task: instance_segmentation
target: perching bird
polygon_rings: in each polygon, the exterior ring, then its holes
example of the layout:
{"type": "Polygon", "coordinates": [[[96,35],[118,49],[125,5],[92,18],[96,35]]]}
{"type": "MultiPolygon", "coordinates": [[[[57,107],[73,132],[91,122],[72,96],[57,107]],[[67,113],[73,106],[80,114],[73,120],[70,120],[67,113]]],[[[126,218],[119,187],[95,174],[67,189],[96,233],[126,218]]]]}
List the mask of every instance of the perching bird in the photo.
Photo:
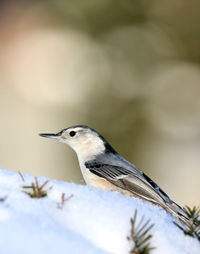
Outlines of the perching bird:
{"type": "Polygon", "coordinates": [[[70,146],[77,154],[83,177],[86,183],[90,186],[102,189],[106,189],[120,192],[126,195],[138,197],[151,202],[164,208],[165,209],[181,221],[187,224],[188,218],[186,213],[183,208],[182,208],[170,199],[168,195],[153,181],[144,173],[116,152],[106,140],[97,132],[93,129],[83,125],[77,125],[64,129],[56,134],[40,134],[40,136],[55,139],[70,146]]]}

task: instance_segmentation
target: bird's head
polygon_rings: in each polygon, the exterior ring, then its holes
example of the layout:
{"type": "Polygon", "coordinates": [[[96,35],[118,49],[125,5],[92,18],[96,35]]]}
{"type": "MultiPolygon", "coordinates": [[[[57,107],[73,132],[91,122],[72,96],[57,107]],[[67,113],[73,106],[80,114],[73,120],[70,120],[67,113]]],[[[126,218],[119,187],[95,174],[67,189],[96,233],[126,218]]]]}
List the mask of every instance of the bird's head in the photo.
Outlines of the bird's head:
{"type": "Polygon", "coordinates": [[[40,136],[55,139],[70,146],[77,154],[78,158],[84,160],[91,159],[103,153],[109,153],[107,152],[116,153],[114,149],[110,146],[100,134],[93,129],[87,126],[77,125],[79,126],[74,126],[64,129],[59,132],[55,134],[49,133],[45,133],[39,134],[40,136]]]}

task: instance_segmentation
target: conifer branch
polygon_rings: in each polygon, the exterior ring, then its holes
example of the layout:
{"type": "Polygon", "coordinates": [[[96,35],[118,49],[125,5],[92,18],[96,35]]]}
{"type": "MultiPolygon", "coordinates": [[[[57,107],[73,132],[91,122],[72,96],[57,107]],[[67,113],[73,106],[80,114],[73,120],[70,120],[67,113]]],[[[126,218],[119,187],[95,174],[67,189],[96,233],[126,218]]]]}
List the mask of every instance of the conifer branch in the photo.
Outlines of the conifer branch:
{"type": "Polygon", "coordinates": [[[145,222],[144,221],[144,215],[136,227],[137,214],[137,210],[135,210],[134,217],[130,219],[131,223],[131,234],[126,238],[130,241],[132,241],[134,242],[134,246],[132,250],[131,249],[130,254],[149,254],[152,249],[154,249],[150,244],[150,240],[152,237],[152,236],[149,232],[152,228],[154,225],[155,224],[150,224],[150,219],[145,222]]]}
{"type": "Polygon", "coordinates": [[[47,190],[44,190],[44,186],[49,182],[47,181],[46,181],[41,185],[39,185],[37,177],[35,177],[35,182],[32,182],[31,185],[26,185],[22,186],[22,190],[32,198],[42,198],[47,196],[47,190]],[[25,189],[30,189],[30,191],[26,191],[25,189]]]}
{"type": "Polygon", "coordinates": [[[176,226],[178,226],[184,233],[185,234],[195,238],[199,240],[200,242],[200,208],[199,208],[195,206],[191,209],[189,206],[185,206],[185,208],[184,208],[189,219],[189,224],[187,225],[179,224],[175,222],[174,222],[176,226]]]}

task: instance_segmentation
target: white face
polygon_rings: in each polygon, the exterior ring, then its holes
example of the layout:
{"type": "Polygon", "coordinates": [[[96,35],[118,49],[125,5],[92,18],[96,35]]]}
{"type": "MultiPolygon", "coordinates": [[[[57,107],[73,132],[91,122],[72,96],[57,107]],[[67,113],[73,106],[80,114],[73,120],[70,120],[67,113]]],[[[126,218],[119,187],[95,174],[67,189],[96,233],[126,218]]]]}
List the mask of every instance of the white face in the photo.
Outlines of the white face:
{"type": "Polygon", "coordinates": [[[79,159],[80,160],[88,160],[93,158],[97,155],[103,153],[105,150],[105,148],[103,140],[99,137],[97,133],[89,128],[85,127],[72,127],[65,129],[57,134],[41,134],[41,136],[43,136],[56,139],[57,140],[68,145],[76,152],[79,159]]]}

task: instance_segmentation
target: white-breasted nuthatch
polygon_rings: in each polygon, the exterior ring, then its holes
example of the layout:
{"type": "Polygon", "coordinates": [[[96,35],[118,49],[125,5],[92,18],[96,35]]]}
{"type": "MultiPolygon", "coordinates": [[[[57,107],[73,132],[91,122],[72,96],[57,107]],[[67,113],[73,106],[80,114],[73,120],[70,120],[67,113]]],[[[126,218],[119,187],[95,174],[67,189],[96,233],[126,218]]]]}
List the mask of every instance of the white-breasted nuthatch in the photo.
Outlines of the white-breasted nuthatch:
{"type": "Polygon", "coordinates": [[[83,177],[86,183],[90,186],[103,189],[118,191],[126,195],[138,197],[161,206],[181,221],[187,223],[188,219],[187,215],[184,209],[171,200],[167,194],[153,181],[144,173],[116,152],[100,134],[90,127],[82,125],[77,125],[64,129],[56,134],[40,134],[40,136],[55,139],[70,146],[77,154],[83,177]]]}

